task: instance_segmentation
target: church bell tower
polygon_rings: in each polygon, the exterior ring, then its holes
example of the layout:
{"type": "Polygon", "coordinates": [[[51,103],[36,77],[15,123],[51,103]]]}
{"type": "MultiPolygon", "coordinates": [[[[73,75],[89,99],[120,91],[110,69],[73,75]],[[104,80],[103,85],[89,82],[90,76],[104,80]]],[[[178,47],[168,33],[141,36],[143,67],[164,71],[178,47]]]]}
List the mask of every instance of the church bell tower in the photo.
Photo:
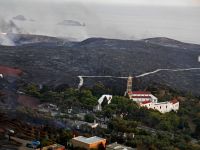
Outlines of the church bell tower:
{"type": "Polygon", "coordinates": [[[131,92],[132,92],[132,78],[134,77],[130,76],[129,76],[127,80],[127,88],[125,94],[126,95],[131,92]]]}

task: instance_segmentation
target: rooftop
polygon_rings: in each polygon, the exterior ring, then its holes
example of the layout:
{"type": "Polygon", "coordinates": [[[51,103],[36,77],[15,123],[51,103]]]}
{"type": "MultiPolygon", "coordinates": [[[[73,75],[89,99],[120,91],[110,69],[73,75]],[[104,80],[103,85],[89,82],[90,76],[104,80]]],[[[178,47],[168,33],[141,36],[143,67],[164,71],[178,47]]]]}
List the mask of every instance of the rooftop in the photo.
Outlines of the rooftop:
{"type": "Polygon", "coordinates": [[[172,104],[178,103],[178,100],[176,99],[174,99],[170,101],[172,104]]]}
{"type": "Polygon", "coordinates": [[[96,136],[94,136],[89,138],[81,136],[79,136],[72,139],[75,140],[85,143],[90,144],[98,142],[103,140],[107,140],[96,136]]]}
{"type": "Polygon", "coordinates": [[[112,150],[137,150],[134,148],[128,147],[117,143],[116,141],[115,143],[114,143],[107,145],[106,149],[110,150],[114,149],[112,150]]]}
{"type": "Polygon", "coordinates": [[[160,105],[165,104],[169,104],[169,101],[164,101],[166,102],[159,102],[153,104],[155,105],[160,105]]]}
{"type": "Polygon", "coordinates": [[[133,91],[128,94],[151,94],[151,92],[147,91],[133,91]]]}
{"type": "Polygon", "coordinates": [[[152,98],[149,96],[130,96],[133,98],[152,98]]]}
{"type": "Polygon", "coordinates": [[[144,102],[140,102],[143,104],[153,103],[150,101],[142,101],[144,102]]]}

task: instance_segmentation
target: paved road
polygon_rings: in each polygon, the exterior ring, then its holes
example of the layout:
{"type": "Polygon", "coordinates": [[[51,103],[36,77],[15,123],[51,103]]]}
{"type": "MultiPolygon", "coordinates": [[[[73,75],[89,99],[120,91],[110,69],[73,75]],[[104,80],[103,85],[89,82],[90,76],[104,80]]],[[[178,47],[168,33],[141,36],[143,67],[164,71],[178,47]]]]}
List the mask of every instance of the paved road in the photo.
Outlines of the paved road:
{"type": "MultiPolygon", "coordinates": [[[[135,76],[135,78],[138,78],[146,76],[157,73],[162,71],[177,72],[189,71],[194,70],[200,70],[200,68],[178,68],[174,69],[157,69],[153,71],[144,73],[139,75],[135,76]]],[[[126,79],[129,77],[124,77],[108,76],[78,76],[78,77],[80,81],[78,87],[79,90],[83,85],[84,83],[84,78],[117,78],[126,79]]]]}

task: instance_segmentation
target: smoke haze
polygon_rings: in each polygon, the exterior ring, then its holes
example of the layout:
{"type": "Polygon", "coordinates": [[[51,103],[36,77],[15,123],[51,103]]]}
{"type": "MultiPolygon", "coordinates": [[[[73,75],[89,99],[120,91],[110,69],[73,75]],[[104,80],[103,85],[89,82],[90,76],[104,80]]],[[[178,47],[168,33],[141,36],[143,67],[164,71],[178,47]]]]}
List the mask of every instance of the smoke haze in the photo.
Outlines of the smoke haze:
{"type": "Polygon", "coordinates": [[[25,33],[70,38],[78,40],[83,40],[90,37],[99,37],[125,39],[138,39],[154,37],[167,37],[186,42],[196,43],[200,43],[200,5],[199,0],[171,0],[167,1],[163,0],[99,0],[45,0],[41,1],[37,0],[0,0],[0,32],[25,33]],[[85,25],[81,26],[68,24],[66,25],[58,25],[65,20],[69,20],[73,22],[77,22],[85,25]],[[9,25],[7,28],[4,24],[9,25]],[[12,19],[17,17],[19,19],[12,19]]]}

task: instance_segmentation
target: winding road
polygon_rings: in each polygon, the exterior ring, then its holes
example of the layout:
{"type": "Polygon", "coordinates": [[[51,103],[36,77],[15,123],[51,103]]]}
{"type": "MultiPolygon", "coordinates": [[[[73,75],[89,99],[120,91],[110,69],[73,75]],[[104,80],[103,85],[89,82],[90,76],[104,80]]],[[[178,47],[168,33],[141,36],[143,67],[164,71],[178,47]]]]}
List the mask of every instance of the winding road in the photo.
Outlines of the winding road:
{"type": "MultiPolygon", "coordinates": [[[[200,68],[186,68],[180,69],[182,68],[179,68],[175,69],[157,69],[153,71],[144,73],[139,75],[135,76],[135,78],[139,78],[143,77],[157,73],[161,71],[167,71],[176,72],[187,71],[196,70],[200,70],[200,68]]],[[[78,89],[79,89],[83,86],[84,82],[84,78],[115,78],[126,79],[129,77],[124,77],[108,76],[78,76],[78,77],[80,80],[78,85],[78,89]]]]}

